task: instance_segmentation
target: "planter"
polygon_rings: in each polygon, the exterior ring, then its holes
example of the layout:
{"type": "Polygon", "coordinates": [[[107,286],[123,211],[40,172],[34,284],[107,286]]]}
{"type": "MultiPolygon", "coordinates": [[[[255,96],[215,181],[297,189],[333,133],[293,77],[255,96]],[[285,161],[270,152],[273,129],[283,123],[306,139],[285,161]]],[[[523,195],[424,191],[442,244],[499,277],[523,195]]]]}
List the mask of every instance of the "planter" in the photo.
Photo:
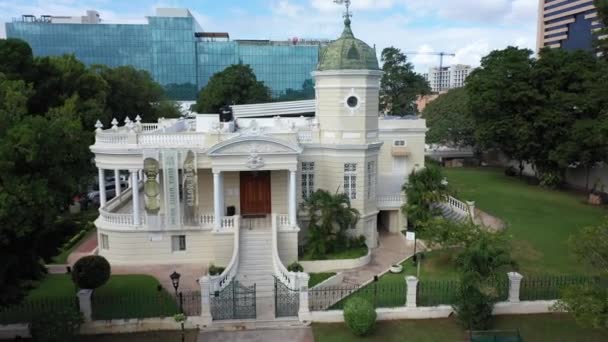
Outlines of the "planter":
{"type": "Polygon", "coordinates": [[[402,272],[403,270],[403,266],[398,264],[396,265],[391,265],[390,270],[391,273],[398,274],[402,272]]]}
{"type": "Polygon", "coordinates": [[[354,259],[337,259],[329,260],[307,261],[298,261],[303,267],[305,272],[311,273],[335,272],[339,271],[357,268],[367,265],[371,260],[371,250],[368,250],[368,254],[360,258],[354,259]]]}

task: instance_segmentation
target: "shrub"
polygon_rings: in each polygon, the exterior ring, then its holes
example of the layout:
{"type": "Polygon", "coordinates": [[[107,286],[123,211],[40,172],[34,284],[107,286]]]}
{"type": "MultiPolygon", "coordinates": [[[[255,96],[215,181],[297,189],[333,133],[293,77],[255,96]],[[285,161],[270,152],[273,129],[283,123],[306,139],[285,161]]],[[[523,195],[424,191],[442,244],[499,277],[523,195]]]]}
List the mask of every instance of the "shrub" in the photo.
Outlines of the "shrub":
{"type": "Polygon", "coordinates": [[[518,171],[513,166],[509,166],[505,171],[505,175],[510,177],[514,177],[518,175],[518,171]]]}
{"type": "Polygon", "coordinates": [[[39,342],[66,342],[73,341],[81,325],[84,321],[82,315],[79,311],[72,309],[64,309],[60,310],[55,310],[51,312],[44,312],[33,319],[29,326],[30,332],[33,340],[39,342]]]}
{"type": "Polygon", "coordinates": [[[211,264],[208,271],[210,276],[211,274],[212,276],[216,275],[220,275],[224,272],[225,268],[226,267],[220,267],[216,266],[213,264],[211,264]]]}
{"type": "Polygon", "coordinates": [[[354,297],[347,301],[344,307],[344,314],[345,322],[349,329],[357,336],[363,336],[371,333],[374,327],[376,319],[376,313],[372,304],[368,301],[360,297],[354,297]]]}
{"type": "Polygon", "coordinates": [[[288,271],[293,272],[303,272],[304,270],[302,264],[301,266],[298,262],[294,262],[287,266],[288,271]]]}
{"type": "Polygon", "coordinates": [[[89,255],[91,256],[86,256],[80,259],[75,263],[71,274],[73,282],[81,289],[95,289],[101,286],[107,282],[110,276],[111,270],[110,264],[108,262],[104,257],[96,255],[89,255]]]}
{"type": "Polygon", "coordinates": [[[454,306],[455,311],[460,322],[465,329],[474,330],[485,330],[489,328],[492,318],[492,312],[494,304],[494,300],[491,296],[486,294],[475,284],[466,283],[461,285],[457,302],[454,306]]]}

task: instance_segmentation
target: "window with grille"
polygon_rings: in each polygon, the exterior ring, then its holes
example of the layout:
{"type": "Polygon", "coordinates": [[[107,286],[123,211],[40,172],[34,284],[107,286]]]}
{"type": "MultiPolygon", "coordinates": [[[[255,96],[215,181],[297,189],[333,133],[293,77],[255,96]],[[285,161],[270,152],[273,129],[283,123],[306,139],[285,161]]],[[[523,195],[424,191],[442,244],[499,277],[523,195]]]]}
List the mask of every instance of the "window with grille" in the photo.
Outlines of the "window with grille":
{"type": "Polygon", "coordinates": [[[377,182],[376,173],[376,162],[374,161],[369,161],[367,164],[367,190],[368,188],[367,197],[368,199],[372,199],[375,198],[376,188],[376,180],[377,182]]]}
{"type": "Polygon", "coordinates": [[[302,199],[308,199],[314,191],[314,176],[315,162],[302,162],[301,182],[302,188],[302,199]]]}
{"type": "Polygon", "coordinates": [[[357,163],[344,163],[344,191],[350,199],[356,199],[356,193],[357,163]]]}
{"type": "Polygon", "coordinates": [[[185,251],[186,249],[186,236],[184,235],[175,235],[177,236],[172,236],[172,251],[174,252],[181,251],[185,251]]]}
{"type": "Polygon", "coordinates": [[[406,144],[405,140],[395,140],[394,142],[394,146],[406,146],[406,144]]]}
{"type": "Polygon", "coordinates": [[[104,234],[100,234],[101,240],[101,248],[105,250],[108,250],[109,248],[109,240],[108,235],[104,234]]]}

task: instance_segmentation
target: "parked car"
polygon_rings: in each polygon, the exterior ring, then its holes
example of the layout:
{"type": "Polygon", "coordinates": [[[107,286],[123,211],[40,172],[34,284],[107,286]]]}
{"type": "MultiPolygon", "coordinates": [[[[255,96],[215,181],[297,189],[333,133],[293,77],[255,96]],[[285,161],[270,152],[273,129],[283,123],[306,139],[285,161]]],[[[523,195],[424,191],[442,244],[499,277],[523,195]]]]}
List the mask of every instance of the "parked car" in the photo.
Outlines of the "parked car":
{"type": "MultiPolygon", "coordinates": [[[[87,194],[87,198],[89,202],[93,205],[98,206],[100,205],[100,196],[99,185],[95,184],[91,190],[87,194]]],[[[110,200],[116,196],[116,190],[115,183],[112,176],[112,181],[107,181],[105,185],[106,200],[110,200]]],[[[122,181],[122,179],[120,183],[121,185],[121,190],[125,190],[128,186],[128,181],[122,181]]]]}

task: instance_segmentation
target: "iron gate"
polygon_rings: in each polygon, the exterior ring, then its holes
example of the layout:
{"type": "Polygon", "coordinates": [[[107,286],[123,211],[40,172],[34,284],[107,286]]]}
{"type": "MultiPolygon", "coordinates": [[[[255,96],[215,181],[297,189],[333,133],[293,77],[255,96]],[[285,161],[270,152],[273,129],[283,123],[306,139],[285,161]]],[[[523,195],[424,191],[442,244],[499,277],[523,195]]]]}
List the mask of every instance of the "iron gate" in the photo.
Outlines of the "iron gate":
{"type": "Polygon", "coordinates": [[[290,289],[289,287],[282,283],[279,279],[275,277],[274,281],[275,281],[274,291],[275,297],[275,318],[284,317],[291,317],[298,316],[299,306],[299,291],[290,289]]]}
{"type": "Polygon", "coordinates": [[[211,295],[211,313],[214,320],[245,319],[256,319],[256,285],[248,286],[244,286],[234,279],[230,284],[220,291],[217,291],[211,295]]]}

